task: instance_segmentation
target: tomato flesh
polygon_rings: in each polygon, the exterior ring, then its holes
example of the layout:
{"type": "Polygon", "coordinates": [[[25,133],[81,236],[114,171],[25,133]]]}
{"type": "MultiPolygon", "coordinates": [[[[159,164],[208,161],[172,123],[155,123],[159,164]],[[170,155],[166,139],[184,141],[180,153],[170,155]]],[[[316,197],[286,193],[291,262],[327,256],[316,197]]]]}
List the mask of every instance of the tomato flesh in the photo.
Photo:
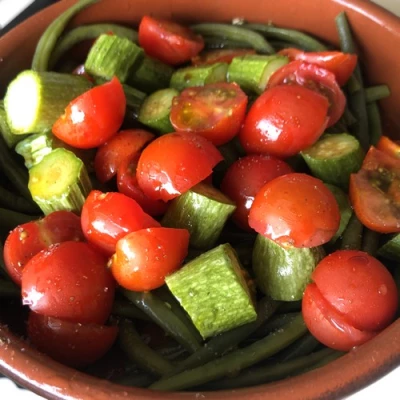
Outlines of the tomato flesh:
{"type": "Polygon", "coordinates": [[[85,149],[97,147],[104,143],[117,133],[123,121],[126,107],[126,100],[122,85],[115,76],[111,81],[95,87],[89,90],[70,102],[66,109],[64,114],[55,122],[52,128],[54,135],[64,142],[74,147],[85,149]]]}
{"type": "Polygon", "coordinates": [[[198,54],[204,48],[204,39],[199,35],[197,35],[187,27],[181,25],[171,21],[153,18],[149,16],[144,16],[140,23],[138,32],[140,45],[148,55],[157,59],[167,64],[174,65],[182,64],[198,54]]]}
{"type": "Polygon", "coordinates": [[[335,198],[326,186],[320,180],[308,175],[299,173],[291,173],[276,178],[264,185],[257,194],[249,213],[249,225],[258,232],[283,246],[306,247],[313,247],[321,245],[329,241],[339,228],[340,216],[339,208],[335,198]]]}
{"type": "Polygon", "coordinates": [[[397,142],[391,140],[391,139],[386,136],[382,136],[376,145],[376,148],[381,151],[398,159],[400,159],[400,144],[397,142]]]}
{"type": "Polygon", "coordinates": [[[114,298],[115,283],[110,272],[106,267],[107,259],[87,243],[67,241],[59,244],[53,245],[33,256],[25,266],[22,277],[22,296],[23,304],[29,306],[31,310],[41,314],[74,322],[103,324],[110,314],[114,298]]]}
{"type": "Polygon", "coordinates": [[[233,83],[217,83],[206,85],[202,87],[193,87],[183,90],[180,95],[173,99],[170,117],[171,122],[174,128],[178,132],[195,133],[200,135],[211,141],[214,145],[221,145],[227,143],[238,133],[245,116],[247,104],[247,97],[237,84],[233,83]]]}
{"type": "Polygon", "coordinates": [[[116,340],[118,329],[114,326],[106,326],[94,324],[84,324],[61,320],[53,317],[49,317],[31,312],[28,321],[28,336],[32,344],[40,351],[45,353],[57,361],[72,367],[83,367],[93,363],[106,354],[116,340]]]}
{"type": "Polygon", "coordinates": [[[150,199],[168,201],[178,196],[206,178],[211,174],[214,166],[223,159],[222,155],[214,145],[203,137],[195,134],[176,133],[172,133],[161,136],[152,142],[142,151],[137,168],[137,178],[139,186],[150,199]]]}
{"type": "Polygon", "coordinates": [[[313,144],[322,135],[327,123],[328,99],[314,91],[301,86],[281,85],[268,89],[258,97],[249,110],[239,135],[240,141],[246,153],[251,154],[258,153],[271,155],[282,158],[293,156],[313,144]]]}
{"type": "Polygon", "coordinates": [[[138,291],[147,291],[155,289],[161,286],[165,283],[165,276],[177,270],[186,256],[188,251],[189,241],[189,233],[186,229],[161,228],[151,228],[134,232],[127,235],[118,241],[115,254],[112,258],[111,270],[117,282],[123,287],[129,290],[138,291]]]}
{"type": "Polygon", "coordinates": [[[266,183],[279,176],[293,172],[292,168],[285,162],[275,157],[266,155],[250,155],[239,159],[230,166],[225,174],[221,184],[221,191],[236,203],[236,209],[232,217],[234,222],[243,229],[247,230],[251,230],[248,223],[248,216],[255,197],[260,190],[266,183]]]}

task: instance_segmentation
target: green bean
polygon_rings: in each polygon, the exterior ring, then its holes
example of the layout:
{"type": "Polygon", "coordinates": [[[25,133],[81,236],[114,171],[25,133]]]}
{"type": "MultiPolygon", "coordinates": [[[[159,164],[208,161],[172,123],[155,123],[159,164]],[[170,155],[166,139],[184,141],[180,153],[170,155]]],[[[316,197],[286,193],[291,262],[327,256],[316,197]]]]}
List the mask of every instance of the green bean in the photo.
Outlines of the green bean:
{"type": "Polygon", "coordinates": [[[345,230],[342,236],[341,249],[348,250],[361,250],[362,241],[363,227],[362,223],[358,220],[357,216],[353,213],[345,230]]]}
{"type": "Polygon", "coordinates": [[[302,32],[296,30],[281,28],[276,27],[270,24],[249,23],[242,26],[244,27],[261,33],[268,38],[272,38],[286,41],[294,45],[302,48],[309,51],[322,51],[327,50],[327,47],[319,41],[313,37],[302,32]]]}
{"type": "Polygon", "coordinates": [[[155,293],[167,306],[186,326],[191,333],[197,340],[198,342],[202,342],[202,338],[199,332],[186,312],[179,303],[169,290],[167,286],[163,286],[155,291],[155,293]]]}
{"type": "Polygon", "coordinates": [[[200,343],[192,334],[185,324],[167,307],[163,301],[153,294],[149,292],[136,292],[125,290],[120,290],[123,295],[140,309],[145,312],[148,316],[168,334],[176,340],[177,342],[182,344],[185,348],[191,352],[193,352],[200,348],[200,343]]]}
{"type": "Polygon", "coordinates": [[[22,196],[28,200],[33,201],[27,185],[28,185],[28,174],[25,168],[17,162],[15,158],[13,157],[4,140],[0,134],[0,170],[6,175],[10,182],[14,187],[22,196]]]}
{"type": "Polygon", "coordinates": [[[223,333],[212,338],[202,347],[185,360],[174,370],[174,374],[189,369],[203,365],[229,351],[235,347],[246,338],[249,336],[267,320],[271,317],[278,307],[278,303],[268,298],[264,297],[259,303],[257,309],[257,317],[256,321],[243,325],[223,333]]]}
{"type": "Polygon", "coordinates": [[[19,298],[21,295],[21,289],[16,285],[13,282],[1,279],[0,280],[0,298],[19,298]]]}
{"type": "Polygon", "coordinates": [[[375,256],[379,246],[379,240],[380,234],[367,228],[365,228],[362,241],[362,251],[366,252],[373,256],[375,256]]]}
{"type": "Polygon", "coordinates": [[[205,47],[207,50],[222,49],[232,49],[253,48],[250,44],[242,42],[235,40],[231,40],[218,37],[208,36],[203,36],[204,41],[205,43],[205,47]]]}
{"type": "Polygon", "coordinates": [[[191,27],[193,31],[199,34],[208,36],[221,37],[225,39],[233,40],[242,43],[246,43],[259,52],[270,54],[275,53],[274,49],[262,35],[249,29],[244,28],[246,27],[219,23],[201,23],[203,24],[198,24],[191,27]]]}
{"type": "Polygon", "coordinates": [[[331,353],[326,355],[319,361],[313,365],[308,368],[304,369],[302,372],[304,373],[321,367],[339,358],[345,354],[344,352],[336,351],[332,351],[331,353]]]}
{"type": "Polygon", "coordinates": [[[136,43],[137,43],[138,39],[137,31],[117,24],[105,24],[99,24],[81,25],[65,33],[57,42],[50,58],[49,65],[50,68],[54,67],[62,56],[75,45],[85,40],[91,39],[95,39],[102,34],[105,34],[111,32],[121,37],[124,37],[136,43]]]}
{"type": "Polygon", "coordinates": [[[344,11],[339,14],[335,17],[336,28],[338,32],[341,50],[346,53],[357,54],[355,44],[353,40],[352,34],[347,18],[346,14],[344,11]]]}
{"type": "Polygon", "coordinates": [[[349,94],[352,94],[362,89],[361,83],[359,81],[355,76],[356,75],[352,74],[349,79],[346,85],[347,86],[347,90],[349,94]]]}
{"type": "Polygon", "coordinates": [[[342,117],[344,121],[347,126],[351,126],[355,124],[357,121],[357,120],[351,112],[347,106],[346,106],[342,117]]]}
{"type": "Polygon", "coordinates": [[[0,206],[16,211],[29,214],[36,214],[40,213],[40,210],[36,204],[31,201],[29,201],[25,198],[16,194],[1,186],[0,187],[0,206]]]}
{"type": "Polygon", "coordinates": [[[283,313],[296,312],[301,310],[301,300],[297,301],[291,301],[281,302],[279,307],[278,311],[281,315],[283,313]]]}
{"type": "Polygon", "coordinates": [[[278,362],[283,362],[291,360],[300,357],[306,356],[315,350],[321,343],[310,333],[308,333],[302,337],[295,342],[286,349],[277,355],[278,362]]]}
{"type": "Polygon", "coordinates": [[[137,332],[132,322],[127,320],[121,320],[119,326],[118,338],[121,349],[126,353],[128,357],[146,371],[156,375],[163,375],[167,374],[173,370],[173,365],[145,343],[137,332]]]}
{"type": "Polygon", "coordinates": [[[143,311],[138,308],[133,304],[124,300],[119,299],[115,299],[114,304],[113,302],[112,314],[121,317],[132,319],[137,319],[146,321],[150,321],[150,319],[143,311]]]}
{"type": "Polygon", "coordinates": [[[385,98],[389,97],[391,93],[389,87],[386,85],[377,85],[375,86],[369,87],[365,89],[366,101],[367,103],[371,103],[385,98]]]}
{"type": "Polygon", "coordinates": [[[273,333],[245,348],[239,349],[199,367],[185,371],[173,376],[161,379],[150,386],[150,388],[164,391],[167,390],[180,390],[189,388],[196,386],[236,373],[241,370],[257,363],[275,354],[292,343],[297,339],[306,333],[307,329],[301,315],[299,315],[283,327],[279,332],[273,333]]]}
{"type": "Polygon", "coordinates": [[[301,314],[298,312],[290,312],[288,313],[280,314],[276,315],[260,327],[255,333],[256,337],[263,337],[271,333],[280,329],[287,324],[299,316],[301,314]]]}
{"type": "Polygon", "coordinates": [[[40,218],[40,216],[36,216],[28,215],[3,208],[0,208],[0,229],[2,233],[7,233],[18,225],[26,223],[40,218]]]}
{"type": "Polygon", "coordinates": [[[283,40],[276,40],[272,39],[274,40],[269,40],[270,43],[274,48],[277,52],[283,49],[290,48],[296,48],[300,50],[308,50],[302,46],[298,44],[283,40]]]}
{"type": "Polygon", "coordinates": [[[326,348],[324,349],[306,356],[304,356],[283,362],[271,362],[264,366],[260,367],[249,368],[238,375],[231,378],[226,378],[209,384],[204,387],[205,390],[222,390],[253,386],[275,381],[303,373],[305,369],[313,366],[328,356],[338,352],[331,349],[326,348]]]}
{"type": "Polygon", "coordinates": [[[35,51],[32,62],[32,69],[36,71],[44,71],[48,70],[49,61],[52,53],[60,36],[71,19],[78,13],[85,8],[98,1],[99,0],[80,0],[70,7],[56,18],[53,21],[45,30],[40,38],[35,51]]]}
{"type": "Polygon", "coordinates": [[[182,361],[187,358],[189,353],[187,351],[183,346],[178,343],[174,342],[157,350],[163,357],[170,361],[174,361],[178,359],[182,361]]]}
{"type": "Polygon", "coordinates": [[[369,130],[370,144],[375,146],[378,142],[382,135],[382,127],[380,111],[377,102],[372,102],[367,105],[367,111],[369,126],[369,130]]]}

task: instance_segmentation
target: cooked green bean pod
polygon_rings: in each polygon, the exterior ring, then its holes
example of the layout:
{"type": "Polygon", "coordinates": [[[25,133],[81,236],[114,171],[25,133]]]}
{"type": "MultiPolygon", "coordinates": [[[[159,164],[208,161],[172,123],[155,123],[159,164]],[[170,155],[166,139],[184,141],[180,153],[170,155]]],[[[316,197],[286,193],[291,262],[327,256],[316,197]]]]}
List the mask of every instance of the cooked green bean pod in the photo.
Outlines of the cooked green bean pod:
{"type": "Polygon", "coordinates": [[[366,99],[367,103],[375,102],[376,101],[389,97],[391,93],[389,87],[386,85],[375,85],[377,86],[372,86],[365,89],[366,99]]]}
{"type": "Polygon", "coordinates": [[[342,236],[341,249],[346,250],[360,250],[362,245],[363,226],[361,222],[358,220],[357,216],[353,213],[352,217],[351,217],[347,226],[342,236]]]}
{"type": "Polygon", "coordinates": [[[146,321],[150,321],[150,318],[140,309],[130,302],[120,299],[115,299],[113,305],[112,314],[117,316],[132,319],[137,319],[146,321]]]}
{"type": "Polygon", "coordinates": [[[372,102],[367,105],[367,109],[368,121],[370,144],[375,146],[377,144],[383,133],[382,130],[382,125],[380,111],[377,102],[372,102]]]}
{"type": "Polygon", "coordinates": [[[0,206],[19,212],[30,214],[36,214],[40,213],[40,210],[34,202],[28,200],[24,197],[18,195],[1,186],[0,187],[0,206]]]}
{"type": "Polygon", "coordinates": [[[364,232],[362,239],[362,245],[361,250],[368,253],[372,256],[375,256],[377,252],[379,245],[379,240],[380,234],[365,227],[364,232]]]}
{"type": "Polygon", "coordinates": [[[209,36],[205,35],[203,37],[205,44],[205,48],[206,50],[229,49],[241,49],[245,48],[252,49],[252,47],[250,44],[242,42],[236,40],[232,40],[219,37],[209,36]]]}
{"type": "Polygon", "coordinates": [[[306,356],[315,350],[321,343],[310,333],[308,333],[302,337],[295,342],[286,349],[281,352],[277,355],[277,359],[279,362],[283,362],[291,360],[300,357],[306,356]]]}

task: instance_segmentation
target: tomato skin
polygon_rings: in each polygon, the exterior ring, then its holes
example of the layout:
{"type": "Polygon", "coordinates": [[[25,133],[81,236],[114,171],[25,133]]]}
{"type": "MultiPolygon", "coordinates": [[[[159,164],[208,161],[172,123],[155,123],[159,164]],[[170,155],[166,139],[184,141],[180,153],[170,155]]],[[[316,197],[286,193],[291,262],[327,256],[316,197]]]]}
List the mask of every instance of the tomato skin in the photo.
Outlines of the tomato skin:
{"type": "Polygon", "coordinates": [[[140,129],[131,129],[127,130],[121,131],[99,147],[97,151],[94,163],[97,179],[102,183],[106,182],[116,175],[118,166],[139,153],[144,146],[154,138],[153,134],[147,131],[140,129]]]}
{"type": "Polygon", "coordinates": [[[166,211],[168,207],[168,203],[158,200],[150,199],[139,186],[137,179],[136,173],[139,156],[138,155],[130,159],[126,160],[119,165],[117,172],[117,184],[119,192],[133,199],[142,207],[145,212],[154,217],[163,215],[166,211]]]}
{"type": "Polygon", "coordinates": [[[217,50],[211,50],[192,58],[192,63],[194,66],[209,65],[222,62],[227,63],[232,63],[233,58],[247,55],[251,54],[255,54],[255,49],[219,49],[217,50]]]}
{"type": "Polygon", "coordinates": [[[142,152],[140,156],[137,168],[137,179],[140,187],[149,199],[168,201],[178,196],[206,178],[212,173],[212,168],[223,159],[222,155],[214,145],[204,138],[195,134],[175,133],[171,133],[162,136],[156,139],[147,146],[142,152]]]}
{"type": "Polygon", "coordinates": [[[95,87],[89,90],[71,101],[65,110],[65,113],[53,124],[52,131],[56,137],[68,144],[77,148],[87,149],[97,147],[104,143],[117,133],[123,121],[126,105],[126,100],[122,85],[115,76],[111,81],[95,87]]]}
{"type": "Polygon", "coordinates": [[[112,259],[111,270],[116,281],[123,287],[129,290],[138,291],[147,291],[155,289],[161,286],[165,283],[165,276],[173,272],[179,268],[182,262],[187,255],[189,243],[189,233],[186,229],[161,228],[151,228],[138,231],[129,234],[117,242],[116,252],[112,259]]]}
{"type": "Polygon", "coordinates": [[[400,232],[400,160],[371,146],[364,160],[362,167],[359,172],[350,176],[350,180],[349,191],[351,203],[358,218],[365,226],[372,230],[382,233],[393,233],[400,232]]]}
{"type": "Polygon", "coordinates": [[[167,64],[174,65],[182,64],[198,54],[204,48],[204,39],[199,35],[197,35],[187,27],[181,25],[171,21],[153,18],[149,16],[144,16],[140,23],[138,31],[140,45],[150,57],[153,57],[167,64]]]}
{"type": "Polygon", "coordinates": [[[258,97],[249,110],[239,135],[240,142],[247,154],[259,153],[272,155],[282,159],[296,154],[315,143],[324,131],[327,122],[328,100],[323,96],[305,87],[294,85],[282,85],[268,89],[258,97]]]}
{"type": "Polygon", "coordinates": [[[345,53],[337,51],[306,52],[295,48],[285,48],[277,53],[287,56],[290,61],[298,60],[319,66],[333,73],[334,74],[339,85],[342,86],[346,83],[352,74],[357,64],[358,55],[345,53]]]}
{"type": "Polygon", "coordinates": [[[264,155],[250,155],[239,159],[229,167],[221,183],[221,191],[234,201],[237,207],[232,217],[234,222],[243,229],[247,230],[251,230],[248,223],[248,216],[255,197],[258,192],[266,183],[279,176],[294,172],[288,164],[281,160],[272,156],[264,155]]]}
{"type": "Polygon", "coordinates": [[[40,351],[44,352],[55,360],[71,367],[83,367],[93,363],[102,357],[111,347],[115,341],[117,336],[118,330],[116,326],[106,326],[94,324],[84,324],[66,321],[59,319],[31,312],[28,321],[28,336],[32,344],[40,351]]]}
{"type": "Polygon", "coordinates": [[[39,220],[17,226],[8,236],[4,245],[4,260],[7,271],[12,280],[18,285],[21,285],[22,272],[25,265],[34,255],[54,244],[66,241],[84,241],[84,236],[81,228],[80,217],[69,211],[56,211],[39,220]]]}
{"type": "Polygon", "coordinates": [[[387,154],[392,156],[397,159],[400,159],[400,147],[399,143],[393,141],[389,138],[386,136],[382,136],[376,145],[376,148],[381,151],[387,154]]]}
{"type": "Polygon", "coordinates": [[[321,94],[327,97],[329,101],[329,107],[328,114],[329,118],[327,128],[333,125],[339,120],[343,113],[346,103],[346,97],[336,81],[335,75],[329,71],[316,65],[299,61],[293,61],[278,69],[270,78],[267,86],[271,88],[278,85],[299,85],[304,86],[321,94]]]}
{"type": "Polygon", "coordinates": [[[113,192],[103,193],[96,190],[92,190],[87,198],[82,209],[81,218],[82,229],[87,240],[101,250],[107,255],[112,255],[115,251],[117,241],[127,234],[141,229],[160,226],[160,224],[150,216],[144,212],[138,203],[133,199],[121,193],[113,192]]]}
{"type": "Polygon", "coordinates": [[[44,315],[67,320],[73,322],[103,324],[110,314],[114,298],[115,283],[111,274],[107,267],[107,259],[87,243],[67,241],[59,244],[53,245],[35,255],[25,266],[22,277],[22,296],[23,304],[29,306],[31,310],[44,315]]]}
{"type": "Polygon", "coordinates": [[[209,84],[202,87],[193,87],[183,90],[180,95],[174,98],[171,109],[170,118],[171,123],[177,132],[195,133],[204,137],[212,142],[216,146],[224,144],[231,140],[239,131],[245,116],[248,98],[236,83],[229,83],[223,82],[221,83],[209,84]]]}
{"type": "Polygon", "coordinates": [[[309,175],[300,173],[291,173],[276,178],[265,184],[257,194],[249,213],[249,225],[259,233],[275,241],[282,246],[307,247],[313,247],[321,245],[329,241],[339,228],[340,218],[339,208],[335,198],[323,182],[309,175]]]}

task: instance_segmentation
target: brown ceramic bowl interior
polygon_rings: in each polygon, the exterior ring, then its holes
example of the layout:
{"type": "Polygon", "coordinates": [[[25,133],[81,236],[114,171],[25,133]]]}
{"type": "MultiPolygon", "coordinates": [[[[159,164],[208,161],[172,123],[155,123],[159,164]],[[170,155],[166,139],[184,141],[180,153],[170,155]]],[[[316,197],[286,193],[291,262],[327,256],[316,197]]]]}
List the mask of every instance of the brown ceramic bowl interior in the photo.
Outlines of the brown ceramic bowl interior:
{"type": "MultiPolygon", "coordinates": [[[[111,21],[129,24],[137,22],[142,15],[149,14],[184,22],[203,21],[229,21],[235,17],[243,17],[250,21],[259,22],[271,21],[277,25],[303,30],[334,44],[338,42],[334,21],[336,15],[345,9],[354,30],[370,84],[386,83],[390,86],[392,95],[381,104],[385,115],[385,131],[393,136],[400,133],[400,77],[398,70],[400,61],[400,24],[400,20],[379,7],[363,0],[283,0],[275,1],[245,0],[232,1],[212,0],[193,1],[185,0],[104,0],[80,14],[73,24],[103,21],[111,21]]],[[[353,392],[372,382],[400,364],[400,319],[395,322],[373,340],[326,366],[298,377],[290,378],[279,382],[241,390],[213,393],[159,393],[141,389],[128,388],[102,381],[61,365],[37,352],[8,330],[5,324],[10,321],[3,319],[4,325],[0,325],[0,371],[22,385],[48,398],[61,399],[155,399],[161,397],[167,399],[192,398],[227,399],[296,399],[337,398],[353,392]]],[[[36,15],[0,39],[0,95],[4,90],[6,85],[18,71],[29,67],[35,45],[41,33],[53,18],[76,1],[64,0],[36,15]]]]}

